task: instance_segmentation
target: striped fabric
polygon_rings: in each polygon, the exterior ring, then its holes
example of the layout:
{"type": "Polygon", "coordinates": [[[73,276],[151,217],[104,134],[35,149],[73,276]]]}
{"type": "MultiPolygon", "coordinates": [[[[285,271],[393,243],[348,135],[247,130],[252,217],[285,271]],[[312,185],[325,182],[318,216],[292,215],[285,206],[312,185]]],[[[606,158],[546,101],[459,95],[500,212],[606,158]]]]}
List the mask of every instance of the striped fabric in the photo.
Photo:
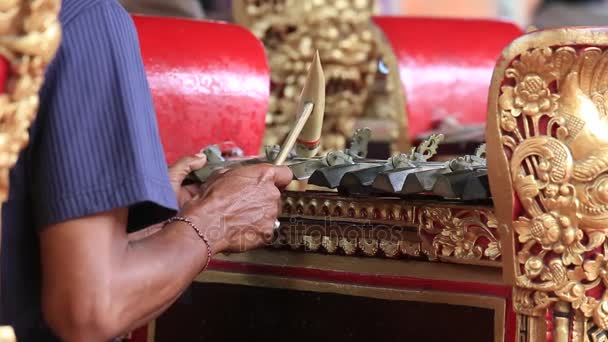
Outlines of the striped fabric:
{"type": "Polygon", "coordinates": [[[31,140],[11,174],[10,196],[2,211],[1,304],[1,323],[15,326],[19,341],[54,341],[42,319],[40,307],[40,271],[36,230],[52,224],[121,207],[130,207],[130,221],[144,226],[171,215],[176,207],[176,199],[170,185],[149,89],[141,60],[136,32],[129,16],[115,0],[64,0],[60,18],[64,31],[62,45],[55,59],[47,71],[47,78],[41,92],[40,110],[31,130],[31,140]]]}

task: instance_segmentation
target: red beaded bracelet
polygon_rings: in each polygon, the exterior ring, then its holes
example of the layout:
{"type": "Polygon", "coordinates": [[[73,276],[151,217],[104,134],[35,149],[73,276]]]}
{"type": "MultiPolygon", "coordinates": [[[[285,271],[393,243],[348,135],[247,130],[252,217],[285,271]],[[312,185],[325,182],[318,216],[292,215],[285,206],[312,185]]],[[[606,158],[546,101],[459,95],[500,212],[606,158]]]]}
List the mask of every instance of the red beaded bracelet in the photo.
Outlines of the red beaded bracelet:
{"type": "Polygon", "coordinates": [[[207,247],[207,253],[208,257],[206,263],[201,272],[206,270],[211,260],[212,254],[212,248],[210,243],[208,239],[204,233],[190,220],[188,218],[179,216],[175,216],[167,220],[164,224],[164,226],[174,222],[181,222],[185,223],[191,227],[203,241],[207,247]]]}

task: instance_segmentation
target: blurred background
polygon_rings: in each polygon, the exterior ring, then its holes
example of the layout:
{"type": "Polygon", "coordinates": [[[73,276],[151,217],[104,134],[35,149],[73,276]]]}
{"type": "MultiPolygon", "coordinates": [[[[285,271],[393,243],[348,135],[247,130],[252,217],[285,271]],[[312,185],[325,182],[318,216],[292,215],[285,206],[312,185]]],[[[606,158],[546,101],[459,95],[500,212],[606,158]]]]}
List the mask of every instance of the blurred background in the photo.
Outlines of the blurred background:
{"type": "MultiPolygon", "coordinates": [[[[385,15],[400,15],[446,17],[475,18],[496,18],[512,21],[523,27],[533,25],[539,28],[572,25],[608,25],[608,7],[605,0],[377,0],[380,14],[385,15]]],[[[120,0],[129,11],[136,13],[145,13],[159,15],[199,18],[228,21],[232,21],[231,6],[231,0],[120,0]]]]}

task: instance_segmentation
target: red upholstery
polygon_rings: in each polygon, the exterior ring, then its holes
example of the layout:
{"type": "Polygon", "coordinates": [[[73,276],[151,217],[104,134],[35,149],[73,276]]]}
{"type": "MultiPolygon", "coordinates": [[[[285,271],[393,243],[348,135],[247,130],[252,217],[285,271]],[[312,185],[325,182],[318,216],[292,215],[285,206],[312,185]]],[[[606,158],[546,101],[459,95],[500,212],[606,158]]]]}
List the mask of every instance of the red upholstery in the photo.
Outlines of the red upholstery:
{"type": "Polygon", "coordinates": [[[0,57],[0,94],[4,93],[6,89],[6,83],[8,75],[9,70],[7,61],[4,58],[0,57]]]}
{"type": "Polygon", "coordinates": [[[452,114],[462,123],[484,123],[486,119],[488,90],[496,61],[502,51],[510,42],[523,33],[517,26],[506,22],[486,20],[471,20],[436,18],[375,17],[374,21],[382,30],[391,44],[398,60],[402,82],[404,86],[409,119],[408,135],[411,139],[432,128],[433,121],[452,114]]]}
{"type": "Polygon", "coordinates": [[[269,95],[269,73],[263,46],[249,31],[235,25],[220,23],[168,18],[135,16],[134,20],[138,31],[143,58],[153,96],[166,157],[169,163],[186,154],[196,153],[205,145],[232,140],[248,154],[256,154],[261,146],[269,95]]]}

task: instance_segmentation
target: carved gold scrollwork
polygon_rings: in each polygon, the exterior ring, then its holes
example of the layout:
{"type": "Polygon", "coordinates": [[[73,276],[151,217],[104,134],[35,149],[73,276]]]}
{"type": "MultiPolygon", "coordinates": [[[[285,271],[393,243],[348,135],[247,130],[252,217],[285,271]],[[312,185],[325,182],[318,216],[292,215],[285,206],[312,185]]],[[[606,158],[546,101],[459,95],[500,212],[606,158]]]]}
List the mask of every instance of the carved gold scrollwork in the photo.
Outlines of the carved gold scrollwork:
{"type": "Polygon", "coordinates": [[[9,170],[16,162],[20,152],[28,141],[28,129],[36,113],[38,105],[38,92],[42,84],[46,67],[53,57],[59,45],[61,33],[60,25],[57,19],[60,6],[60,0],[0,0],[0,55],[9,63],[9,75],[6,87],[6,93],[0,95],[0,203],[7,198],[9,170]]]}
{"type": "MultiPolygon", "coordinates": [[[[27,145],[29,137],[28,130],[38,108],[38,92],[43,83],[44,73],[59,46],[61,35],[61,29],[58,20],[58,15],[60,7],[60,0],[0,0],[0,63],[6,62],[8,66],[8,73],[6,83],[1,87],[6,91],[0,94],[0,205],[7,199],[9,190],[9,171],[16,163],[22,149],[27,145]]],[[[0,328],[0,341],[15,341],[15,334],[11,327],[5,326],[0,328]]]]}
{"type": "Polygon", "coordinates": [[[557,298],[550,298],[546,292],[530,290],[519,288],[514,288],[513,293],[513,303],[514,309],[518,312],[529,316],[544,317],[548,305],[557,301],[557,298]]]}
{"type": "Polygon", "coordinates": [[[485,259],[495,261],[501,256],[500,241],[496,233],[497,227],[497,222],[492,212],[476,210],[456,210],[449,208],[422,207],[419,212],[419,220],[420,226],[419,233],[422,243],[423,252],[433,259],[439,258],[446,259],[452,259],[456,261],[477,260],[485,259]]]}
{"type": "Polygon", "coordinates": [[[399,142],[403,151],[408,143],[400,136],[405,130],[405,105],[404,94],[399,76],[396,58],[389,44],[371,19],[377,8],[376,0],[303,1],[299,0],[235,0],[232,5],[235,22],[249,28],[264,44],[267,50],[272,82],[264,145],[274,145],[280,143],[288,133],[295,118],[297,100],[305,79],[307,68],[316,50],[319,51],[326,77],[326,99],[322,141],[322,151],[343,149],[356,126],[368,125],[396,146],[399,142]]]}
{"type": "Polygon", "coordinates": [[[512,224],[517,253],[515,257],[517,294],[515,307],[520,313],[538,315],[552,303],[558,301],[570,303],[573,309],[579,310],[602,329],[608,329],[608,298],[605,289],[608,284],[608,261],[606,257],[606,235],[608,224],[608,54],[605,48],[564,46],[529,49],[520,54],[506,70],[498,101],[500,140],[508,160],[513,189],[523,210],[512,224]],[[604,295],[593,295],[598,292],[604,295]]]}
{"type": "Polygon", "coordinates": [[[348,255],[358,254],[373,257],[397,258],[403,256],[421,257],[423,254],[432,260],[500,267],[501,246],[497,231],[497,222],[494,214],[489,208],[459,207],[419,204],[404,200],[380,198],[369,199],[357,198],[345,198],[329,194],[285,192],[282,218],[290,222],[282,226],[283,241],[278,241],[294,249],[303,249],[308,252],[342,253],[348,255]],[[338,224],[348,228],[336,228],[338,224]]]}

